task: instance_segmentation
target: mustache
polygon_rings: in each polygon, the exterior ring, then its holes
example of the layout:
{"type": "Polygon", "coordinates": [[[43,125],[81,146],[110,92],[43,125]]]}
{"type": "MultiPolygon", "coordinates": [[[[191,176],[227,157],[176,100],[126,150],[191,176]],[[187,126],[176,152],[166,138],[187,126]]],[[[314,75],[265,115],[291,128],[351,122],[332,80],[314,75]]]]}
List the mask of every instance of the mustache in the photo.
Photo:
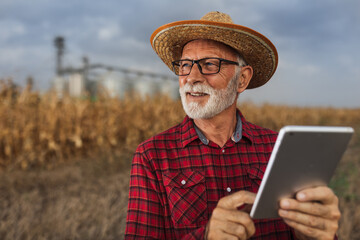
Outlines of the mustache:
{"type": "Polygon", "coordinates": [[[182,87],[179,89],[185,93],[186,92],[199,92],[207,94],[209,94],[213,93],[214,89],[211,87],[205,84],[198,84],[194,85],[187,83],[182,87]]]}

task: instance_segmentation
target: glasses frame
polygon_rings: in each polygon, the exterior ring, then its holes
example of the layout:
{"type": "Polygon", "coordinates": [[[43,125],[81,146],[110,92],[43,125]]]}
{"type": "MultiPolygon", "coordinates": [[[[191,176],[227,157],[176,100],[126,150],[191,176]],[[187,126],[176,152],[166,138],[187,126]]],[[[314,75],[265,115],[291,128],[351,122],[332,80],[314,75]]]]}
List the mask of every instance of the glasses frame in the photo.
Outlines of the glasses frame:
{"type": "Polygon", "coordinates": [[[238,66],[240,65],[239,62],[237,62],[221,58],[212,57],[210,58],[204,58],[196,60],[184,59],[173,61],[172,64],[174,72],[177,76],[187,76],[191,73],[192,67],[193,69],[194,64],[197,64],[199,70],[202,75],[211,75],[219,73],[221,69],[222,62],[229,64],[233,64],[238,66]],[[201,65],[198,63],[201,61],[206,60],[209,59],[215,59],[219,60],[219,67],[217,72],[211,73],[203,73],[201,65]],[[189,73],[187,74],[178,74],[180,73],[176,71],[176,66],[179,67],[181,61],[187,61],[192,62],[189,73]]]}

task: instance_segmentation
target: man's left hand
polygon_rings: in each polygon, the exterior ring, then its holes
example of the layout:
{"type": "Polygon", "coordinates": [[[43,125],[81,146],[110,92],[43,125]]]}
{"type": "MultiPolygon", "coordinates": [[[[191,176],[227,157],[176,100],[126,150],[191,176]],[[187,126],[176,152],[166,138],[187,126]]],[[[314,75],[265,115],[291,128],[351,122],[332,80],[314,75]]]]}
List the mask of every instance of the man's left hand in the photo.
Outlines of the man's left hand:
{"type": "Polygon", "coordinates": [[[323,186],[319,187],[311,188],[300,191],[296,194],[296,199],[281,199],[280,204],[279,215],[283,218],[286,223],[295,230],[296,236],[300,239],[334,239],[334,237],[338,228],[338,222],[341,216],[338,204],[338,199],[330,188],[323,186]]]}

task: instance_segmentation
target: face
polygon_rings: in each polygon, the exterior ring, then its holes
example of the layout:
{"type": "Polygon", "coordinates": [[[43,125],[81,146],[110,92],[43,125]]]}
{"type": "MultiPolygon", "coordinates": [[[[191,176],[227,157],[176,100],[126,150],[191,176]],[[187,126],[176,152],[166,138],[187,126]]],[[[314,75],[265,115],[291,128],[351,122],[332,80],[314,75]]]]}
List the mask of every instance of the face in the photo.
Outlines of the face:
{"type": "MultiPolygon", "coordinates": [[[[195,119],[206,119],[211,118],[220,113],[235,103],[238,91],[238,84],[241,72],[240,71],[241,68],[235,65],[226,64],[222,64],[220,72],[212,75],[202,75],[199,70],[196,63],[188,76],[179,76],[180,94],[184,110],[189,117],[195,119]]],[[[186,59],[195,60],[210,57],[214,57],[223,58],[228,60],[237,61],[236,55],[231,48],[223,44],[214,41],[206,40],[195,40],[185,45],[181,59],[186,59]]]]}

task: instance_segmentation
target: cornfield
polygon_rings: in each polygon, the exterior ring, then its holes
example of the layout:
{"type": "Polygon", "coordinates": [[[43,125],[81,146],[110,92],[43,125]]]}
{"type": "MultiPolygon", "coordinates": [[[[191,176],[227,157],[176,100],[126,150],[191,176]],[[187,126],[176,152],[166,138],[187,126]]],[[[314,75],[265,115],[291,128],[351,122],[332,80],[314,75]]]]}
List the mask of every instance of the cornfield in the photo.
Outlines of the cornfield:
{"type": "MultiPolygon", "coordinates": [[[[138,96],[129,96],[122,100],[115,98],[110,98],[104,95],[98,97],[95,101],[90,98],[76,99],[65,96],[60,100],[54,92],[49,92],[44,95],[34,92],[28,87],[23,90],[13,88],[11,83],[0,81],[0,168],[4,169],[9,166],[15,166],[24,169],[38,166],[50,168],[60,163],[97,154],[111,153],[118,155],[125,151],[132,151],[140,142],[157,133],[181,121],[184,115],[180,102],[172,100],[165,96],[158,96],[151,99],[138,96]]],[[[297,108],[285,106],[279,106],[265,105],[259,106],[249,103],[243,103],[240,107],[248,120],[260,125],[276,130],[287,124],[304,125],[349,125],[355,128],[360,128],[360,109],[304,108],[297,108]]]]}
{"type": "MultiPolygon", "coordinates": [[[[164,130],[182,121],[184,114],[180,101],[176,101],[166,96],[143,97],[132,94],[123,99],[111,98],[104,94],[98,96],[94,99],[89,97],[73,98],[66,96],[60,99],[51,90],[43,95],[32,90],[30,85],[22,89],[14,87],[11,81],[0,80],[0,192],[0,239],[117,239],[123,236],[124,222],[126,211],[128,172],[132,154],[138,144],[151,136],[164,130]],[[87,210],[98,213],[93,215],[83,208],[84,204],[88,204],[87,210]],[[101,208],[112,210],[97,212],[99,203],[101,208]],[[92,171],[78,168],[85,164],[92,171]],[[91,192],[99,197],[86,196],[91,192]],[[67,205],[74,199],[73,208],[67,205]],[[82,202],[85,195],[90,202],[82,202]],[[19,213],[19,206],[23,206],[23,212],[19,213]],[[56,186],[60,185],[64,189],[60,191],[56,186]]],[[[360,183],[357,177],[360,164],[360,109],[314,108],[279,106],[267,104],[259,106],[245,101],[238,106],[248,120],[258,125],[277,130],[286,125],[316,125],[351,126],[357,131],[330,185],[340,197],[340,205],[343,214],[339,236],[345,239],[360,239],[360,192],[357,187],[360,183]]]]}
{"type": "Polygon", "coordinates": [[[97,154],[106,154],[110,152],[119,156],[124,151],[133,150],[139,142],[154,134],[179,121],[183,116],[180,104],[166,97],[157,97],[153,99],[146,98],[144,99],[139,96],[129,97],[121,101],[115,98],[109,98],[104,95],[98,96],[96,102],[90,98],[74,99],[66,96],[60,100],[53,91],[43,95],[31,91],[28,86],[24,91],[14,88],[10,84],[3,81],[0,84],[0,168],[4,169],[10,166],[26,169],[34,167],[42,167],[51,168],[60,163],[97,154]],[[158,119],[159,115],[163,119],[158,119]]]}

